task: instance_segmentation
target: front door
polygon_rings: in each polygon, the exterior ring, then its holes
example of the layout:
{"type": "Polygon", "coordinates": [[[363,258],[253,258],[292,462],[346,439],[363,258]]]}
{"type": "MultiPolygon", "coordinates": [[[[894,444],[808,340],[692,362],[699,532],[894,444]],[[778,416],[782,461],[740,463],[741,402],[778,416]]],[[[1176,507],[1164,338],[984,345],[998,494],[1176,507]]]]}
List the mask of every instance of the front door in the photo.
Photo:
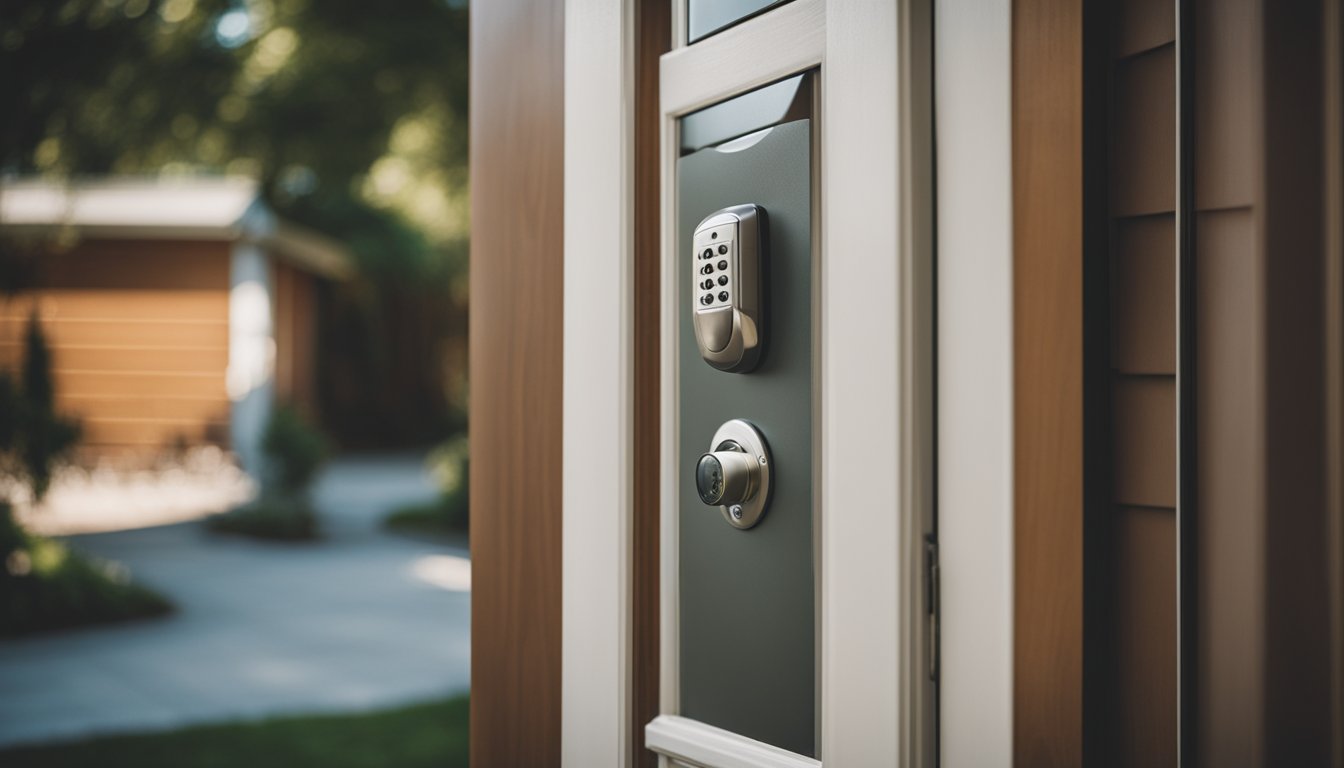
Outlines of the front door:
{"type": "Polygon", "coordinates": [[[821,764],[935,764],[935,593],[924,587],[937,558],[932,511],[931,205],[926,144],[918,159],[901,153],[903,135],[916,147],[930,138],[930,108],[897,109],[898,82],[928,75],[927,9],[914,2],[889,16],[869,10],[852,17],[823,0],[786,3],[741,3],[741,16],[702,28],[703,3],[674,3],[678,38],[662,60],[663,182],[661,534],[662,538],[661,714],[646,725],[647,745],[670,764],[815,766],[821,764]],[[860,40],[891,54],[859,57],[844,42],[860,40]],[[894,51],[909,44],[914,65],[898,65],[894,51]]]}

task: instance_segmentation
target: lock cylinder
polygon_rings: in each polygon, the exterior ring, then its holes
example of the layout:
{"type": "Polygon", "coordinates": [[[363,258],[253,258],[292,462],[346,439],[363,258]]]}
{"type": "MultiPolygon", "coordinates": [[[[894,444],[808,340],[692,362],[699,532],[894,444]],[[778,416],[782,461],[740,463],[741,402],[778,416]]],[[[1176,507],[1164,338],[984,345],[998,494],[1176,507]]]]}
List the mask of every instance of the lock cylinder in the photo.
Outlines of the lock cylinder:
{"type": "Polygon", "coordinates": [[[726,521],[735,528],[744,529],[754,526],[764,513],[769,499],[772,465],[764,439],[754,426],[742,419],[734,419],[723,424],[716,432],[710,444],[709,451],[701,455],[695,466],[695,483],[698,496],[704,504],[719,507],[726,521]]]}
{"type": "Polygon", "coordinates": [[[729,505],[740,504],[748,500],[756,493],[759,486],[760,466],[756,459],[746,453],[734,443],[724,449],[702,455],[697,464],[696,473],[697,488],[701,501],[708,505],[729,505]]]}

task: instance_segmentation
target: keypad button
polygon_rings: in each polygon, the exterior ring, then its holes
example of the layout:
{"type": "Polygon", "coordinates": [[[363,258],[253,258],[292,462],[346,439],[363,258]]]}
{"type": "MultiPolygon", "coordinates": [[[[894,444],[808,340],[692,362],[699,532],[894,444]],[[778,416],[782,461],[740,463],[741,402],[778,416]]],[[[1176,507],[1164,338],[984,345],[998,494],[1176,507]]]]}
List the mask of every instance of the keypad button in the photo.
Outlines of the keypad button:
{"type": "Polygon", "coordinates": [[[713,294],[707,293],[701,297],[701,304],[708,305],[712,303],[714,298],[713,294]]]}
{"type": "Polygon", "coordinates": [[[707,259],[711,258],[713,255],[713,249],[708,248],[703,251],[702,258],[707,259]]]}
{"type": "Polygon", "coordinates": [[[720,244],[718,247],[718,252],[721,256],[727,254],[728,250],[728,246],[725,244],[720,244]]]}
{"type": "Polygon", "coordinates": [[[700,274],[707,275],[711,274],[714,268],[712,264],[707,264],[700,270],[700,274]]]}
{"type": "Polygon", "coordinates": [[[718,295],[718,301],[724,302],[728,301],[729,297],[729,293],[726,291],[721,291],[718,295]]]}
{"type": "Polygon", "coordinates": [[[729,281],[727,275],[720,275],[718,279],[718,284],[721,286],[727,285],[729,281]]]}
{"type": "Polygon", "coordinates": [[[720,260],[717,265],[719,270],[726,270],[728,267],[728,262],[725,260],[720,260]]]}
{"type": "Polygon", "coordinates": [[[705,279],[701,285],[702,289],[707,290],[711,290],[714,286],[714,281],[711,279],[705,279]]]}

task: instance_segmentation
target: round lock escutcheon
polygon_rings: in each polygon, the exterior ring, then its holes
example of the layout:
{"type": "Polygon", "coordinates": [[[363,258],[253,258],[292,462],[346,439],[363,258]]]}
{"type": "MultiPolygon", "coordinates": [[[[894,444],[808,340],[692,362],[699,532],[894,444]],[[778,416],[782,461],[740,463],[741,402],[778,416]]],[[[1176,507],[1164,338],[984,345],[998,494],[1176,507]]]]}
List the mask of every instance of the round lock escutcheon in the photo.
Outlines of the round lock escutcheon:
{"type": "Polygon", "coordinates": [[[769,501],[771,462],[766,444],[758,430],[745,420],[735,419],[722,425],[716,432],[710,444],[710,450],[698,459],[695,469],[696,488],[700,499],[706,505],[719,507],[725,520],[735,528],[746,529],[758,523],[769,501]]]}

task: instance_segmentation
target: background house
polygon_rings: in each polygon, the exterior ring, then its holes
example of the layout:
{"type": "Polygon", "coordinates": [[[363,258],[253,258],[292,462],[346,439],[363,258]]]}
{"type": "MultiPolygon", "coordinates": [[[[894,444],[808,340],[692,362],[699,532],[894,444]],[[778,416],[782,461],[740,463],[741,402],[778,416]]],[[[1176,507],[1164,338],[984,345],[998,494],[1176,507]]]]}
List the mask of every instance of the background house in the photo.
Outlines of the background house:
{"type": "Polygon", "coordinates": [[[261,437],[274,404],[288,401],[315,416],[320,306],[327,286],[351,273],[345,248],[330,239],[278,219],[261,198],[256,181],[240,178],[198,178],[177,180],[110,179],[68,184],[23,180],[0,185],[0,224],[18,245],[19,263],[29,289],[4,298],[0,308],[0,366],[19,363],[26,320],[35,309],[52,347],[59,406],[82,420],[84,449],[94,454],[152,454],[172,447],[213,444],[232,450],[251,474],[259,470],[261,437]]]}

